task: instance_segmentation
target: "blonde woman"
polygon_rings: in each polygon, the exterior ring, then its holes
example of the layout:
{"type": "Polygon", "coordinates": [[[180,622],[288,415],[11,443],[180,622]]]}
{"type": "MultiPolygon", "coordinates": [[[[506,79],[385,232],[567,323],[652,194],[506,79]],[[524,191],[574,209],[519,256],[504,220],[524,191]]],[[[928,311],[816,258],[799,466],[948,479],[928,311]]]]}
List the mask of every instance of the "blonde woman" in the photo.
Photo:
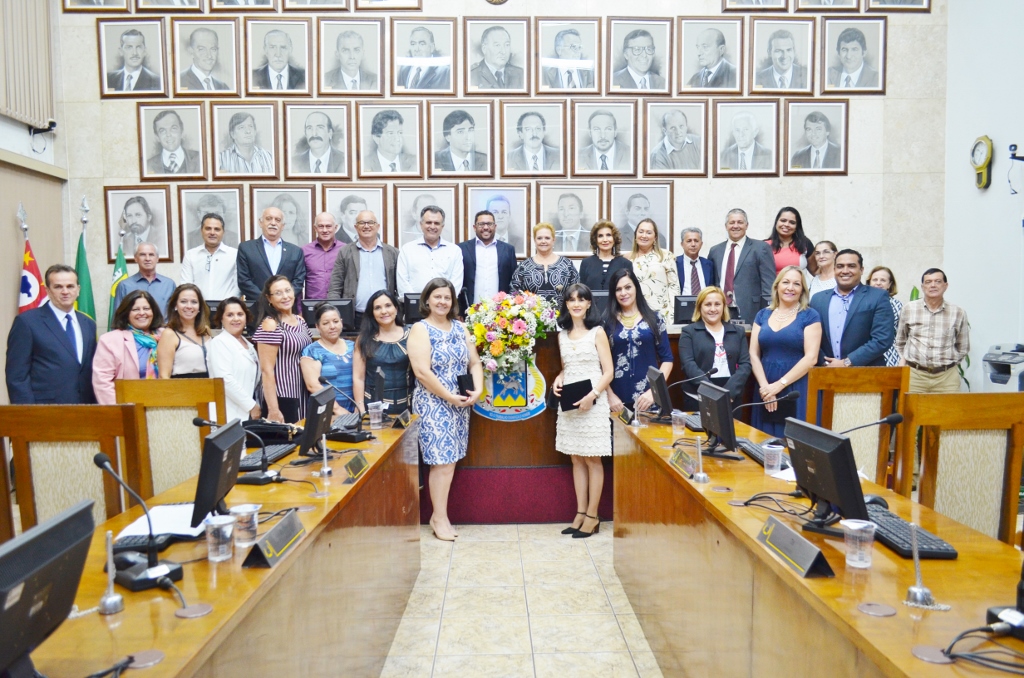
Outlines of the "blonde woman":
{"type": "Polygon", "coordinates": [[[511,283],[513,293],[525,291],[536,294],[553,303],[558,303],[565,289],[579,281],[579,275],[573,263],[567,258],[554,253],[555,233],[554,226],[549,223],[542,222],[535,225],[532,230],[534,241],[534,255],[522,261],[514,272],[511,283]]]}
{"type": "Polygon", "coordinates": [[[660,247],[658,227],[652,219],[644,219],[637,224],[631,252],[624,256],[632,261],[633,269],[640,284],[641,291],[651,308],[660,314],[662,318],[672,318],[674,311],[674,298],[681,294],[675,259],[671,252],[660,247]]]}

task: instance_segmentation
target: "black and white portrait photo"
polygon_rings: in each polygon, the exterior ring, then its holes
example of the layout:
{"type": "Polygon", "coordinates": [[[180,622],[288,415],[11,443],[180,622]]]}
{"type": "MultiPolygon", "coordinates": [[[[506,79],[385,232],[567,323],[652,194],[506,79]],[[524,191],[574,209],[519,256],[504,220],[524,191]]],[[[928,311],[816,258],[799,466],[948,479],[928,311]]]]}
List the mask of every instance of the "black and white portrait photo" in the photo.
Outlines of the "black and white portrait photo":
{"type": "Polygon", "coordinates": [[[493,94],[493,90],[508,94],[530,94],[528,73],[531,65],[529,43],[529,18],[503,18],[499,20],[484,18],[464,18],[464,25],[466,77],[465,90],[467,94],[493,94]]]}
{"type": "Polygon", "coordinates": [[[752,83],[752,91],[756,93],[774,91],[793,93],[812,94],[814,79],[814,19],[763,19],[754,17],[752,21],[752,32],[749,76],[752,83]]]}
{"type": "Polygon", "coordinates": [[[848,100],[817,99],[812,102],[788,101],[784,128],[786,137],[787,160],[784,174],[845,174],[847,170],[847,132],[848,100]]]}
{"type": "Polygon", "coordinates": [[[538,182],[538,221],[552,223],[555,229],[555,243],[553,248],[556,253],[568,256],[588,256],[592,253],[590,242],[590,231],[594,224],[602,218],[602,182],[568,183],[550,183],[538,182]]]}
{"type": "Polygon", "coordinates": [[[392,81],[391,94],[425,94],[439,95],[455,93],[455,79],[456,61],[454,57],[455,19],[424,19],[410,20],[391,18],[391,35],[392,57],[391,63],[392,81]]]}
{"type": "Polygon", "coordinates": [[[172,104],[138,104],[140,176],[143,180],[160,179],[167,181],[170,177],[176,180],[201,179],[206,178],[206,164],[204,106],[201,102],[190,102],[177,100],[172,104]]]}
{"type": "Polygon", "coordinates": [[[847,12],[855,12],[859,10],[862,0],[794,0],[796,11],[801,12],[805,11],[822,12],[832,11],[847,12]]]}
{"type": "Polygon", "coordinates": [[[642,20],[636,19],[630,20],[613,18],[609,20],[608,57],[608,93],[635,92],[642,94],[669,93],[672,70],[672,36],[673,20],[665,19],[642,20]]]}
{"type": "Polygon", "coordinates": [[[931,0],[864,0],[867,11],[926,11],[930,11],[931,5],[931,0]]]}
{"type": "Polygon", "coordinates": [[[175,90],[176,95],[205,96],[227,96],[240,94],[237,74],[238,62],[236,54],[237,24],[232,20],[185,20],[173,19],[172,24],[172,35],[174,54],[175,90]]]}
{"type": "Polygon", "coordinates": [[[135,8],[137,12],[169,13],[170,12],[203,12],[205,3],[204,0],[135,0],[135,8]]]}
{"type": "Polygon", "coordinates": [[[444,213],[444,226],[440,238],[448,243],[455,243],[461,240],[462,225],[457,210],[457,197],[458,188],[456,184],[432,183],[428,184],[395,184],[394,195],[398,242],[393,244],[398,248],[423,236],[420,226],[420,215],[424,207],[433,205],[441,208],[444,213]]]}
{"type": "Polygon", "coordinates": [[[162,19],[149,20],[117,21],[101,20],[97,22],[99,37],[101,97],[159,97],[167,94],[165,73],[163,36],[164,32],[162,19]]]}
{"type": "Polygon", "coordinates": [[[680,92],[740,92],[742,87],[743,19],[713,19],[682,17],[680,21],[679,39],[680,61],[680,92]]]}
{"type": "Polygon", "coordinates": [[[777,150],[778,100],[743,99],[715,101],[715,122],[716,127],[715,146],[715,176],[746,175],[774,176],[778,174],[777,150]]]}
{"type": "MultiPolygon", "coordinates": [[[[222,217],[224,224],[223,244],[236,249],[243,238],[243,223],[241,185],[223,185],[219,184],[215,187],[193,188],[179,188],[178,195],[179,217],[182,257],[187,250],[204,245],[201,230],[202,218],[208,214],[216,214],[222,217]]],[[[249,227],[244,228],[244,235],[249,236],[249,227]]]]}
{"type": "Polygon", "coordinates": [[[383,22],[377,19],[336,21],[321,19],[319,26],[320,50],[320,93],[343,94],[347,96],[366,96],[383,94],[383,81],[380,76],[384,61],[383,36],[383,22]]]}
{"type": "Polygon", "coordinates": [[[601,50],[600,19],[580,19],[552,20],[538,19],[536,23],[537,29],[537,43],[536,50],[539,56],[537,93],[560,92],[584,92],[599,93],[601,72],[599,61],[601,50]]]}
{"type": "Polygon", "coordinates": [[[310,41],[310,22],[306,20],[259,20],[247,19],[246,23],[247,65],[247,88],[249,94],[258,95],[307,94],[311,92],[309,59],[310,41]]]}
{"type": "Polygon", "coordinates": [[[502,174],[510,176],[532,176],[545,175],[564,176],[566,172],[565,150],[566,146],[565,102],[533,101],[502,101],[502,147],[504,151],[502,174]]]}
{"type": "Polygon", "coordinates": [[[277,140],[276,104],[269,103],[244,105],[228,104],[213,104],[213,121],[214,178],[234,177],[266,177],[275,178],[279,175],[277,161],[277,140]]]}
{"type": "Polygon", "coordinates": [[[386,10],[422,10],[422,0],[355,0],[355,9],[360,11],[365,10],[373,11],[386,10]]]}
{"type": "Polygon", "coordinates": [[[122,247],[126,261],[134,261],[136,247],[144,241],[155,246],[160,261],[170,262],[172,258],[169,187],[165,185],[150,185],[143,187],[126,187],[118,186],[105,188],[105,203],[107,223],[108,262],[113,263],[117,257],[118,246],[122,247]]]}
{"type": "Polygon", "coordinates": [[[272,206],[281,210],[284,218],[284,224],[281,235],[282,239],[290,243],[301,246],[311,242],[313,238],[312,222],[314,214],[314,186],[288,184],[280,186],[251,186],[251,207],[253,215],[261,215],[264,209],[272,206]]]}
{"type": "Polygon", "coordinates": [[[618,228],[622,240],[621,251],[626,252],[630,251],[633,245],[636,228],[643,219],[651,219],[657,224],[659,236],[658,243],[662,249],[671,249],[672,239],[672,182],[609,182],[608,211],[608,219],[614,222],[618,228]]]}
{"type": "Polygon", "coordinates": [[[644,155],[646,174],[683,175],[701,176],[706,175],[707,103],[703,101],[681,100],[669,102],[646,102],[645,129],[647,134],[644,155]]]}
{"type": "MultiPolygon", "coordinates": [[[[495,239],[512,245],[515,249],[517,257],[524,257],[528,255],[527,246],[531,239],[528,232],[534,223],[531,213],[530,185],[503,182],[499,185],[491,184],[465,184],[466,215],[464,220],[471,224],[479,211],[488,211],[494,216],[495,226],[495,239]]],[[[470,229],[465,236],[472,237],[473,233],[470,229]]]]}
{"type": "Polygon", "coordinates": [[[886,17],[873,18],[860,18],[824,19],[824,40],[822,60],[825,73],[822,86],[822,93],[846,94],[863,93],[885,93],[885,51],[886,17]]]}
{"type": "Polygon", "coordinates": [[[298,104],[288,103],[285,107],[287,161],[286,168],[286,177],[311,177],[323,179],[347,178],[351,176],[349,161],[349,104],[324,103],[317,105],[298,104]]]}
{"type": "Polygon", "coordinates": [[[430,176],[493,176],[493,156],[491,140],[493,136],[491,103],[452,101],[442,103],[432,102],[428,104],[430,176]]]}
{"type": "Polygon", "coordinates": [[[256,12],[271,12],[279,10],[279,0],[209,0],[211,11],[256,12]]]}
{"type": "Polygon", "coordinates": [[[790,0],[722,0],[722,7],[723,11],[735,10],[750,11],[787,11],[790,0]]]}
{"type": "Polygon", "coordinates": [[[285,10],[313,10],[317,11],[334,10],[347,10],[350,6],[349,0],[283,0],[285,10]]]}
{"type": "Polygon", "coordinates": [[[402,104],[368,104],[360,102],[358,106],[358,140],[359,176],[386,177],[390,176],[419,177],[423,175],[421,159],[422,108],[418,103],[402,104]]]}
{"type": "Polygon", "coordinates": [[[66,12],[105,12],[128,11],[128,0],[63,0],[63,10],[66,12]]]}
{"type": "Polygon", "coordinates": [[[596,174],[635,175],[636,123],[636,102],[628,100],[601,100],[595,103],[575,101],[573,111],[575,147],[573,173],[577,175],[596,174]]]}
{"type": "Polygon", "coordinates": [[[388,228],[391,223],[386,212],[385,185],[336,184],[332,185],[328,184],[323,186],[323,198],[322,211],[331,212],[339,226],[335,239],[347,245],[358,241],[356,226],[357,217],[360,212],[369,210],[373,213],[377,221],[381,225],[380,236],[385,243],[389,241],[388,228]]]}

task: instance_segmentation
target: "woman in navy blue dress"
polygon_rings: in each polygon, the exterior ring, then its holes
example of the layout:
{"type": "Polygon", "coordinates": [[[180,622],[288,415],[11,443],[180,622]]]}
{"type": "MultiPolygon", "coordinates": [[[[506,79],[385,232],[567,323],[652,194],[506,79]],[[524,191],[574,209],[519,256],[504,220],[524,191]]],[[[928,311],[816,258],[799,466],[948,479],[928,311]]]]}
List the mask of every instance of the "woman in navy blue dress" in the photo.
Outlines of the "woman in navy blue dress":
{"type": "Polygon", "coordinates": [[[756,428],[776,437],[784,436],[785,421],[775,399],[792,391],[801,394],[795,405],[795,418],[805,419],[807,396],[807,372],[817,363],[822,332],[820,315],[813,309],[808,307],[808,294],[801,268],[787,265],[777,276],[772,287],[772,300],[769,307],[758,312],[754,320],[750,341],[750,360],[753,373],[758,383],[760,399],[765,406],[753,408],[751,424],[756,428]]]}

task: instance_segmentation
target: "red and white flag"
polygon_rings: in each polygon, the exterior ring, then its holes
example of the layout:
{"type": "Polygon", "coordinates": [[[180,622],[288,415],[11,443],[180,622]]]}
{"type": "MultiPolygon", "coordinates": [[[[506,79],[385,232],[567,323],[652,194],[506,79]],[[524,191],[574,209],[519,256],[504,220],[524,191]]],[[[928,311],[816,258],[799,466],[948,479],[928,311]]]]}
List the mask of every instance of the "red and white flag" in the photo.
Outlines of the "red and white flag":
{"type": "Polygon", "coordinates": [[[41,273],[27,237],[26,239],[20,288],[19,305],[19,313],[39,307],[46,298],[43,288],[43,283],[41,273]]]}

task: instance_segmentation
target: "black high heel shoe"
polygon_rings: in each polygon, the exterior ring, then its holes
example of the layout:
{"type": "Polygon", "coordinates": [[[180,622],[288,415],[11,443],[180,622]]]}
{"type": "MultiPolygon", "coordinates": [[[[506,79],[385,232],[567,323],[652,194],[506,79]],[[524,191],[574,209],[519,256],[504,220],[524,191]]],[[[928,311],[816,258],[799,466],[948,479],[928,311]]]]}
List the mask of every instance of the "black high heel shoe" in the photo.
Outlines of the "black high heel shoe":
{"type": "Polygon", "coordinates": [[[587,538],[599,532],[600,524],[600,519],[596,516],[591,516],[587,514],[584,514],[586,518],[590,518],[598,521],[592,531],[588,532],[584,531],[582,527],[575,532],[572,536],[573,539],[580,538],[587,538]]]}
{"type": "MultiPolygon", "coordinates": [[[[560,534],[566,535],[570,535],[575,534],[579,529],[571,526],[562,530],[560,534]]],[[[577,515],[584,515],[586,516],[585,512],[577,512],[576,516],[577,515]]]]}

